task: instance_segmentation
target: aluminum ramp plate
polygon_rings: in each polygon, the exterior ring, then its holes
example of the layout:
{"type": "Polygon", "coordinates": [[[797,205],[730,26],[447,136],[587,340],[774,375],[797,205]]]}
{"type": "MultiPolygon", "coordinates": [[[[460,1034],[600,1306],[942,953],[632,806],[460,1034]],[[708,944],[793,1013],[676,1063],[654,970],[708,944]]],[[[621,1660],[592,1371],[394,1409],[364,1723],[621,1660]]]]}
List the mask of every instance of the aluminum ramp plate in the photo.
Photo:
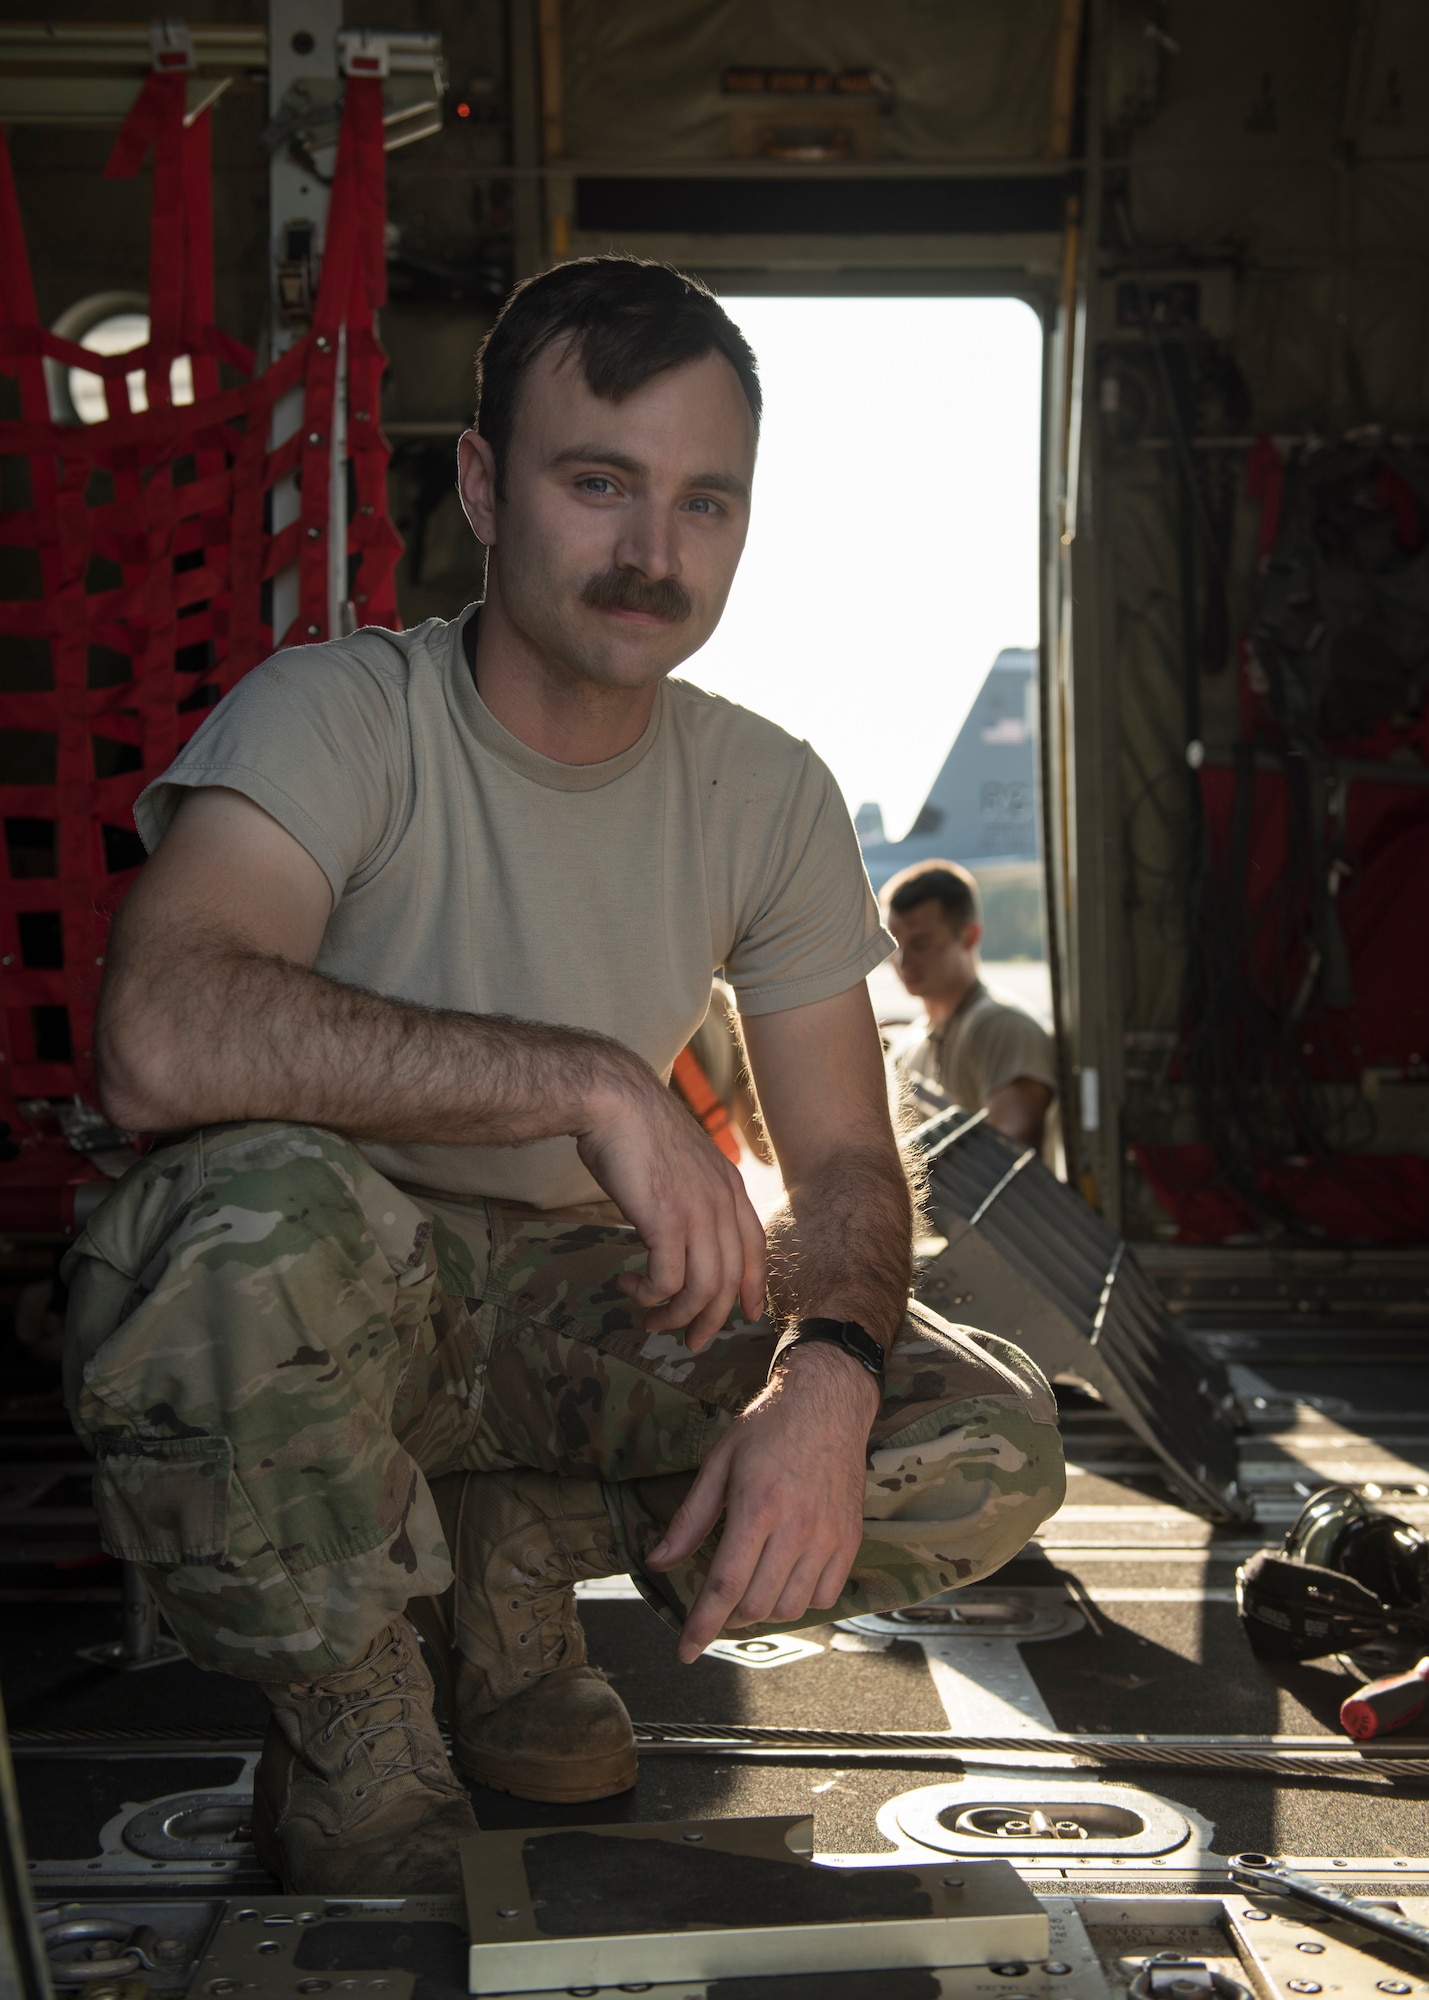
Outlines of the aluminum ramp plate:
{"type": "Polygon", "coordinates": [[[1250,1511],[1237,1482],[1235,1398],[1224,1368],[1195,1354],[1130,1250],[1074,1191],[1054,1177],[1031,1148],[1021,1149],[987,1124],[986,1115],[949,1111],[923,1125],[910,1141],[927,1166],[930,1223],[943,1244],[927,1259],[916,1288],[917,1298],[947,1319],[1008,1338],[1028,1352],[1048,1376],[1078,1377],[1119,1414],[1158,1456],[1170,1484],[1187,1505],[1214,1521],[1244,1518],[1250,1511]]]}

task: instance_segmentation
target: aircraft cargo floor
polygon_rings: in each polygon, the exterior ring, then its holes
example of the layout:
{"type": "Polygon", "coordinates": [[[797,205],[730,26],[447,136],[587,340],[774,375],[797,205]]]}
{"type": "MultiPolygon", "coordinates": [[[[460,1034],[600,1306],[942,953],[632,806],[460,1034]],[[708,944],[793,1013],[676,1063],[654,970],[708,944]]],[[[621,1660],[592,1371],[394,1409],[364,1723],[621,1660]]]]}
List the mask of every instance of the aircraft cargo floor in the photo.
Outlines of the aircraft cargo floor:
{"type": "MultiPolygon", "coordinates": [[[[1324,1360],[1236,1373],[1249,1424],[1241,1439],[1242,1482],[1256,1497],[1258,1523],[1214,1528],[1172,1501],[1133,1433],[1088,1397],[1063,1391],[1068,1503],[1013,1565],[968,1596],[962,1623],[870,1629],[810,1628],[792,1647],[766,1642],[682,1669],[669,1633],[622,1579],[582,1589],[592,1657],[611,1677],[637,1722],[1026,1738],[1026,1752],[903,1755],[879,1745],[650,1747],[633,1793],[595,1806],[547,1808],[477,1789],[476,1815],[484,1828],[813,1813],[819,1855],[1008,1853],[1037,1889],[1132,1894],[1225,1884],[1224,1857],[1249,1849],[1314,1861],[1374,1895],[1429,1883],[1429,1785],[1353,1768],[1331,1778],[1195,1767],[1078,1769],[1059,1747],[1036,1749],[1048,1733],[1196,1738],[1211,1756],[1227,1737],[1337,1739],[1337,1707],[1355,1680],[1332,1659],[1271,1673],[1250,1654],[1234,1610],[1234,1569],[1258,1544],[1277,1540],[1307,1491],[1330,1481],[1378,1482],[1388,1509],[1429,1528],[1429,1365],[1339,1366],[1324,1360]],[[1077,1820],[1078,1804],[1132,1795],[1131,1833],[1077,1820]],[[1008,1816],[1038,1805],[1038,1786],[1049,1837],[1019,1838],[1008,1816]],[[905,1798],[938,1785],[959,1787],[949,1802],[905,1798]]],[[[179,1661],[121,1673],[79,1656],[117,1628],[116,1566],[40,1570],[31,1560],[1,1575],[0,1665],[37,1897],[43,1906],[62,1898],[186,1892],[260,1893],[266,1882],[246,1846],[242,1800],[265,1713],[257,1692],[179,1661]]],[[[82,1504],[83,1455],[33,1406],[7,1424],[4,1508],[9,1548],[29,1554],[93,1542],[82,1504]]]]}

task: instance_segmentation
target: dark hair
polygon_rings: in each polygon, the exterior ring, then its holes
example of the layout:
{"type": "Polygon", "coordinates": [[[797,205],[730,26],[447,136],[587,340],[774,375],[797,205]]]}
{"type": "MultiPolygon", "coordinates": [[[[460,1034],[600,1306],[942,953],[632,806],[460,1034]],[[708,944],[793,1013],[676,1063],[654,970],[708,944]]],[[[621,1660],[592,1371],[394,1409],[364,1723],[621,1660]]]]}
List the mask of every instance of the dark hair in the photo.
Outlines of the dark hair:
{"type": "Polygon", "coordinates": [[[968,870],[951,861],[935,860],[928,863],[916,864],[893,877],[885,889],[886,906],[890,911],[902,915],[929,901],[940,902],[950,928],[956,936],[971,922],[981,921],[981,906],[976,880],[968,870]]]}
{"type": "Polygon", "coordinates": [[[492,448],[501,494],[523,377],[533,361],[556,340],[569,336],[593,394],[617,403],[660,372],[719,352],[732,364],[745,394],[758,431],[763,404],[756,361],[750,345],[705,285],[663,263],[621,256],[597,256],[569,261],[522,282],[511,293],[477,353],[475,427],[492,448]]]}

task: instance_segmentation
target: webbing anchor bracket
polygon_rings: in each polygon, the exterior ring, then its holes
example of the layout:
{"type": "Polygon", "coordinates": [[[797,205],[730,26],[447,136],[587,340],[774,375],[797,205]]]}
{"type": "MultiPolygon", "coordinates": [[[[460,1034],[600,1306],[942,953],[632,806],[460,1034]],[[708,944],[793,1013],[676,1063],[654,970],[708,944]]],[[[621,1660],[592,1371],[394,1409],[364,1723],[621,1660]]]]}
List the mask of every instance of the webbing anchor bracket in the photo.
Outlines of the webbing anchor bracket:
{"type": "Polygon", "coordinates": [[[376,78],[384,80],[384,151],[389,152],[441,131],[441,107],[449,79],[439,34],[398,32],[378,29],[346,29],[337,34],[338,73],[345,78],[376,78]],[[419,79],[423,82],[393,83],[397,78],[419,79]]]}
{"type": "Polygon", "coordinates": [[[338,66],[340,75],[384,78],[396,74],[420,74],[430,77],[438,92],[444,92],[447,84],[446,66],[439,34],[354,28],[340,30],[337,37],[338,66]]]}
{"type": "Polygon", "coordinates": [[[196,55],[190,29],[184,21],[172,18],[154,18],[149,24],[149,46],[151,69],[160,74],[189,72],[196,67],[196,55]]]}

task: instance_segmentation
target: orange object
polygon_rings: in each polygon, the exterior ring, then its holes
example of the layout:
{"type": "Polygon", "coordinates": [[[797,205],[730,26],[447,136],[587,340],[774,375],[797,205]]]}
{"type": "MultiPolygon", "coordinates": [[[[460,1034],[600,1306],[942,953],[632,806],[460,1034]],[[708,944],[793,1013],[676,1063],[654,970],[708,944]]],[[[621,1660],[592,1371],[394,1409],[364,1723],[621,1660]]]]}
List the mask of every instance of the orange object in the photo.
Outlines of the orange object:
{"type": "Polygon", "coordinates": [[[681,1096],[713,1142],[732,1163],[738,1165],[740,1158],[739,1144],[733,1129],[730,1110],[715,1090],[702,1066],[688,1046],[674,1060],[672,1079],[681,1096]]]}
{"type": "Polygon", "coordinates": [[[1345,1700],[1340,1709],[1340,1723],[1348,1734],[1359,1740],[1366,1740],[1407,1728],[1420,1717],[1429,1701],[1429,1657],[1421,1659],[1412,1670],[1366,1684],[1345,1700]]]}

